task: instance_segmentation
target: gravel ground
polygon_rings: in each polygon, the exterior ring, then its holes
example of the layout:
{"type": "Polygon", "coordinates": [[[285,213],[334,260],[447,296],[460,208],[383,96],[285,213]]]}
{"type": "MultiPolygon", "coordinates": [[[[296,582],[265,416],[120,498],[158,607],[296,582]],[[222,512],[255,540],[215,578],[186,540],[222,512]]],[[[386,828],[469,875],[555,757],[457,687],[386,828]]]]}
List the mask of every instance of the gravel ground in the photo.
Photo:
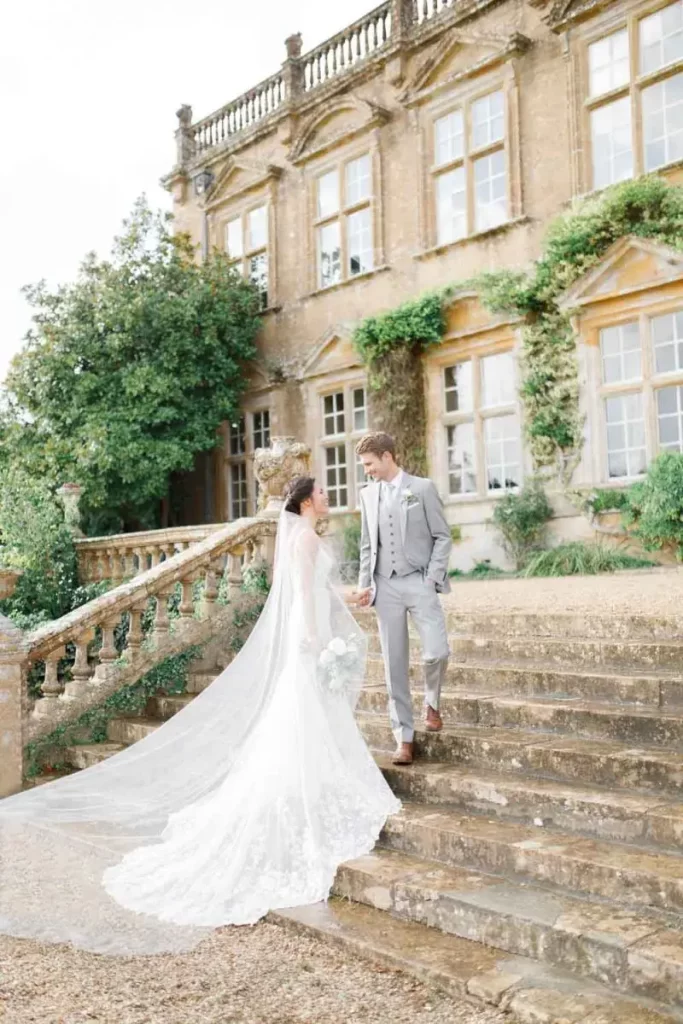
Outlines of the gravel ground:
{"type": "Polygon", "coordinates": [[[585,612],[605,617],[612,613],[634,615],[660,616],[683,619],[683,568],[672,567],[590,576],[573,576],[557,578],[497,579],[470,581],[454,580],[451,594],[444,601],[461,611],[490,613],[524,611],[539,613],[578,613],[585,612]]]}
{"type": "Polygon", "coordinates": [[[0,1021],[7,1024],[195,1024],[381,1024],[503,1024],[503,1014],[436,993],[407,975],[376,965],[310,937],[297,935],[268,922],[249,928],[220,930],[189,954],[159,957],[113,958],[84,953],[65,946],[49,946],[0,936],[0,1021]]]}

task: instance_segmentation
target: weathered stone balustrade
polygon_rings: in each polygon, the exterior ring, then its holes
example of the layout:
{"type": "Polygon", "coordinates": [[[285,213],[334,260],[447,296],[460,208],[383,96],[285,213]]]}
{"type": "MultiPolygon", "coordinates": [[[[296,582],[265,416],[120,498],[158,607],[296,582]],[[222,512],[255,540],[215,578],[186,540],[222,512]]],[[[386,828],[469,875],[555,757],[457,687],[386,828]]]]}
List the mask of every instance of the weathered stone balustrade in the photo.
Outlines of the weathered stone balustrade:
{"type": "Polygon", "coordinates": [[[157,566],[164,561],[224,528],[223,523],[165,529],[75,540],[78,557],[79,577],[82,583],[102,580],[123,581],[157,566]]]}
{"type": "Polygon", "coordinates": [[[240,520],[211,533],[208,537],[65,616],[24,636],[21,644],[25,675],[37,662],[45,665],[40,693],[25,717],[24,744],[52,732],[58,726],[76,720],[84,711],[100,705],[112,692],[136,680],[171,654],[208,640],[216,631],[215,615],[222,614],[232,621],[235,604],[243,599],[243,571],[254,565],[271,565],[276,525],[272,519],[257,518],[240,520]],[[143,639],[141,619],[152,598],[154,602],[154,622],[150,634],[143,639]],[[172,625],[169,617],[168,602],[180,592],[179,616],[172,625]],[[119,654],[114,637],[127,619],[126,647],[119,654]],[[75,659],[66,675],[59,671],[70,645],[75,649],[75,659]],[[225,576],[229,605],[218,604],[219,582],[225,576]],[[102,640],[98,650],[94,650],[93,641],[98,632],[102,640]]]}
{"type": "Polygon", "coordinates": [[[287,56],[280,71],[200,121],[192,124],[192,109],[186,105],[178,110],[179,126],[177,133],[177,168],[193,167],[197,171],[206,156],[230,143],[233,138],[261,124],[267,124],[285,117],[301,106],[306,107],[317,89],[373,58],[389,60],[406,44],[410,43],[411,34],[427,30],[429,25],[456,7],[456,0],[385,0],[381,4],[337,34],[305,54],[301,53],[301,35],[295,35],[286,40],[287,56]]]}

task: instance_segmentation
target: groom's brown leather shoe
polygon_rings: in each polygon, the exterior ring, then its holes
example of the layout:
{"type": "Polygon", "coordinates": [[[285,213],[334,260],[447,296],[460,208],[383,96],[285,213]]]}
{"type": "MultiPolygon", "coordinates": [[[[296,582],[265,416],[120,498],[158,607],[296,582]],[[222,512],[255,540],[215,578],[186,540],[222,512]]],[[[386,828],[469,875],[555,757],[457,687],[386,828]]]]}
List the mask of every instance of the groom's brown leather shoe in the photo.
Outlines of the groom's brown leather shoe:
{"type": "Polygon", "coordinates": [[[397,749],[392,759],[393,765],[407,766],[413,763],[413,742],[403,742],[397,749]]]}
{"type": "Polygon", "coordinates": [[[439,732],[443,727],[443,723],[442,718],[438,710],[433,709],[430,705],[427,705],[425,720],[425,727],[427,732],[439,732]]]}

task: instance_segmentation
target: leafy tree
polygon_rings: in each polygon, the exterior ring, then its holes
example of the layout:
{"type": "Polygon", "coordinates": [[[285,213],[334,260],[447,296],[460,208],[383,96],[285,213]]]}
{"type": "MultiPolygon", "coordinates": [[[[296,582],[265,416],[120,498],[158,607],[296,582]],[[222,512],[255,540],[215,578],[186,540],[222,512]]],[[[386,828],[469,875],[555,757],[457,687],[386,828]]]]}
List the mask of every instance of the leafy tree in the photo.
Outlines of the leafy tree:
{"type": "Polygon", "coordinates": [[[157,525],[160,499],[167,495],[170,474],[192,468],[196,454],[216,446],[218,425],[236,414],[245,383],[243,365],[255,355],[254,340],[259,326],[257,294],[217,252],[199,264],[188,236],[172,235],[168,217],[153,212],[141,198],[114,243],[110,260],[87,256],[74,283],[50,291],[43,282],[25,289],[35,312],[23,351],[14,359],[7,381],[6,410],[0,410],[0,442],[5,449],[4,463],[21,463],[28,472],[59,484],[70,478],[83,485],[84,520],[87,532],[157,525]]]}

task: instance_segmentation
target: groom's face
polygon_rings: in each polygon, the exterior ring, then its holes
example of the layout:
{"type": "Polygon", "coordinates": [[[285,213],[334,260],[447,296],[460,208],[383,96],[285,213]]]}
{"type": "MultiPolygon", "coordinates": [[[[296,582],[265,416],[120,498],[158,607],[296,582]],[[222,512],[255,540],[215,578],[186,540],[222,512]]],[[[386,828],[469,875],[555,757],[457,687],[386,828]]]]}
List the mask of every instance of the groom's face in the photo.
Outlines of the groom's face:
{"type": "Polygon", "coordinates": [[[366,476],[375,481],[382,481],[392,478],[396,472],[396,465],[394,460],[390,453],[386,452],[380,456],[373,454],[364,454],[360,457],[366,476]]]}

